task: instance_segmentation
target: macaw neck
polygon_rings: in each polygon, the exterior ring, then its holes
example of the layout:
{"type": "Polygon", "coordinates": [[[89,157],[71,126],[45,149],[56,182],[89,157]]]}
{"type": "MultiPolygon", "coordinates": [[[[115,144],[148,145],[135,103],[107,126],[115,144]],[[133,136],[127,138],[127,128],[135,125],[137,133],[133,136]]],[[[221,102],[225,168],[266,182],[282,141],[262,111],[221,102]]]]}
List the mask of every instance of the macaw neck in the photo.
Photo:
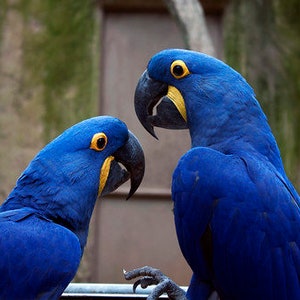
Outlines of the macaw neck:
{"type": "MultiPolygon", "coordinates": [[[[16,185],[6,200],[0,208],[0,211],[4,211],[28,207],[34,209],[47,218],[58,224],[67,228],[76,234],[79,239],[82,249],[84,248],[87,238],[91,216],[97,199],[97,189],[93,190],[84,186],[80,186],[78,182],[68,182],[68,178],[60,176],[54,176],[58,174],[48,167],[36,161],[33,161],[18,180],[16,185]]],[[[86,172],[86,176],[90,175],[86,172]]]]}
{"type": "Polygon", "coordinates": [[[211,111],[211,115],[204,118],[198,117],[195,109],[189,117],[189,125],[192,147],[197,147],[199,146],[212,148],[225,154],[231,154],[242,155],[242,153],[252,153],[264,160],[269,160],[281,174],[284,174],[283,166],[279,150],[274,137],[268,124],[265,116],[259,107],[250,109],[250,111],[240,111],[238,115],[229,114],[221,116],[214,115],[211,111]]]}
{"type": "MultiPolygon", "coordinates": [[[[59,194],[56,198],[57,201],[50,203],[44,195],[34,194],[34,195],[26,193],[26,189],[24,190],[20,187],[16,187],[10,194],[6,200],[0,208],[0,212],[27,207],[35,209],[39,214],[44,216],[55,223],[67,228],[77,235],[81,246],[82,252],[86,244],[89,229],[89,225],[93,209],[93,207],[90,207],[81,214],[79,209],[73,206],[68,208],[68,204],[60,205],[59,203],[64,201],[59,201],[59,194]]],[[[77,201],[74,197],[72,200],[77,201]]],[[[83,197],[80,201],[84,200],[83,197]]]]}

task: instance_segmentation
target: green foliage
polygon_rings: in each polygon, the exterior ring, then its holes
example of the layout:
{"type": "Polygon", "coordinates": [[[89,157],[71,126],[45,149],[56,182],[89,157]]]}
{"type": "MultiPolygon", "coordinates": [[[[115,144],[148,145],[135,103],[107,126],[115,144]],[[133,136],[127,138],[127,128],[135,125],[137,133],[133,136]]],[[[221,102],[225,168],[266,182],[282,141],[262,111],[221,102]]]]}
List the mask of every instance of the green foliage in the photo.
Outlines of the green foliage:
{"type": "Polygon", "coordinates": [[[296,134],[295,149],[295,156],[299,157],[300,149],[300,121],[299,123],[300,115],[300,42],[299,38],[300,26],[300,20],[299,16],[300,8],[300,2],[296,0],[289,0],[289,5],[287,5],[286,1],[278,0],[275,7],[276,11],[278,28],[281,38],[281,46],[284,58],[283,65],[286,76],[286,81],[282,83],[282,88],[288,90],[290,108],[293,112],[292,119],[294,129],[296,134]]]}
{"type": "Polygon", "coordinates": [[[84,118],[97,114],[96,106],[97,96],[96,78],[95,73],[98,69],[97,56],[97,24],[95,16],[95,7],[93,1],[69,0],[60,1],[44,0],[25,1],[24,9],[26,13],[27,23],[31,24],[27,37],[25,61],[27,67],[31,72],[34,82],[38,84],[42,83],[44,108],[44,115],[45,141],[52,139],[56,134],[72,124],[84,118]]]}
{"type": "Polygon", "coordinates": [[[6,0],[0,0],[0,41],[1,41],[3,30],[3,23],[4,17],[6,13],[6,8],[7,10],[6,5],[7,7],[6,2],[6,0]]]}
{"type": "Polygon", "coordinates": [[[99,26],[96,2],[89,0],[65,0],[61,1],[45,0],[0,0],[0,137],[1,141],[0,154],[0,201],[6,197],[20,173],[35,154],[43,145],[67,127],[83,119],[97,114],[98,92],[98,75],[99,69],[98,60],[99,26]]]}
{"type": "Polygon", "coordinates": [[[285,0],[264,0],[260,1],[232,0],[228,8],[225,19],[225,57],[228,63],[243,74],[254,88],[257,96],[268,118],[279,145],[287,172],[294,181],[300,181],[300,161],[299,157],[300,149],[300,126],[299,122],[300,114],[300,49],[299,34],[300,20],[298,16],[300,1],[292,0],[287,4],[285,0]]]}

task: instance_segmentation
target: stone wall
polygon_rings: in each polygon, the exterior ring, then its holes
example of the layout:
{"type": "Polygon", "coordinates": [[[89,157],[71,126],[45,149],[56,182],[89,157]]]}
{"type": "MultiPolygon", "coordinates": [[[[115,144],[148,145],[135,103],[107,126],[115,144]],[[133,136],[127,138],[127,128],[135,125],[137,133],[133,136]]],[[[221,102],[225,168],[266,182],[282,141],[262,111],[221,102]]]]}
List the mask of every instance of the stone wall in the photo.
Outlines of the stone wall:
{"type": "Polygon", "coordinates": [[[94,1],[66,0],[62,1],[40,0],[0,0],[0,155],[0,196],[2,202],[13,186],[18,176],[39,149],[46,143],[66,128],[82,119],[98,114],[98,86],[99,28],[97,12],[94,1]]]}

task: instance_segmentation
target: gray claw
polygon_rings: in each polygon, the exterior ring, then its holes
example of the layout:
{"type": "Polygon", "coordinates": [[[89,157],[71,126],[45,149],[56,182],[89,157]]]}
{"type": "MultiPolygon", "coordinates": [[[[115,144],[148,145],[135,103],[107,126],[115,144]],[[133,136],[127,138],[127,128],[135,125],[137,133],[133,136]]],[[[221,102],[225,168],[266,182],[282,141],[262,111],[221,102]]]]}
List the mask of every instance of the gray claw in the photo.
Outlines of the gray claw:
{"type": "Polygon", "coordinates": [[[135,291],[139,284],[142,288],[147,288],[148,286],[156,284],[157,285],[152,291],[146,300],[156,300],[164,293],[168,294],[169,299],[176,300],[187,300],[186,296],[185,291],[180,288],[176,283],[166,276],[159,270],[151,267],[145,266],[146,267],[139,268],[128,272],[124,272],[125,279],[128,280],[134,279],[138,277],[143,277],[136,281],[133,285],[133,291],[135,291]]]}
{"type": "Polygon", "coordinates": [[[156,281],[153,277],[147,276],[145,276],[141,278],[134,283],[133,288],[134,294],[136,290],[136,289],[140,284],[141,288],[145,289],[149,286],[153,285],[158,284],[157,279],[156,281]]]}

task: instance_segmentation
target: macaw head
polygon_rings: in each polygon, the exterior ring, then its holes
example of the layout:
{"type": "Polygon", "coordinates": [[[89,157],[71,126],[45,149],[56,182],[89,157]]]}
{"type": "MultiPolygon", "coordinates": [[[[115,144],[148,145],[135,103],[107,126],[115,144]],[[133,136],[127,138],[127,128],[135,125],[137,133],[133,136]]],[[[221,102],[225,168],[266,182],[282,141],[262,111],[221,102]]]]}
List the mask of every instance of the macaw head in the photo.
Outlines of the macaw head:
{"type": "Polygon", "coordinates": [[[217,59],[204,54],[192,51],[179,49],[167,49],[158,53],[151,58],[145,71],[141,77],[136,88],[135,97],[135,108],[138,118],[148,132],[155,136],[154,126],[172,129],[189,129],[193,146],[207,146],[224,143],[236,138],[242,138],[255,144],[260,137],[263,141],[271,132],[261,108],[256,99],[252,89],[241,75],[223,62],[217,59]]]}
{"type": "Polygon", "coordinates": [[[74,231],[87,230],[89,222],[97,197],[105,195],[113,191],[127,180],[131,179],[131,187],[127,198],[133,195],[142,181],[145,163],[143,151],[138,141],[123,122],[118,119],[107,116],[99,116],[81,122],[68,129],[42,149],[31,162],[18,180],[16,185],[3,206],[7,209],[26,207],[31,207],[53,220],[60,220],[74,229],[74,231]],[[73,227],[79,226],[78,230],[73,227]]]}
{"type": "Polygon", "coordinates": [[[126,125],[118,119],[107,116],[100,116],[83,121],[71,127],[44,148],[38,155],[35,160],[49,165],[51,171],[52,167],[59,174],[53,174],[62,176],[66,184],[71,183],[73,190],[76,189],[78,194],[82,188],[91,189],[96,196],[103,196],[113,191],[130,178],[131,180],[131,188],[127,198],[132,196],[140,184],[142,180],[144,172],[144,158],[143,151],[136,137],[128,130],[126,125]],[[120,166],[121,163],[125,169],[120,166]]]}

